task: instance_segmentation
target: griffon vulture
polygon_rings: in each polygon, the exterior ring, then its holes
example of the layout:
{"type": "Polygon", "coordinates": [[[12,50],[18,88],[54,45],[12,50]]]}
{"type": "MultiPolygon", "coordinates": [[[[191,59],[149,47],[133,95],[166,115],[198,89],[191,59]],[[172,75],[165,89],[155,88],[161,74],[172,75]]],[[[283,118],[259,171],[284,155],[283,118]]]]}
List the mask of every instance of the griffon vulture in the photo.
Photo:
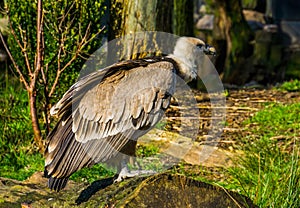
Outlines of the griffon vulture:
{"type": "MultiPolygon", "coordinates": [[[[190,37],[182,37],[177,40],[173,53],[169,55],[151,58],[123,61],[112,65],[83,77],[68,90],[57,104],[52,107],[50,113],[60,118],[55,127],[48,136],[48,142],[45,154],[45,176],[49,178],[48,185],[51,189],[58,191],[64,188],[71,174],[82,168],[114,158],[120,153],[134,156],[137,139],[155,126],[162,117],[170,102],[171,97],[175,89],[175,84],[178,77],[188,81],[196,78],[198,68],[196,58],[202,57],[198,54],[215,54],[215,49],[199,39],[190,37]]],[[[120,173],[122,160],[117,171],[120,173]]]]}

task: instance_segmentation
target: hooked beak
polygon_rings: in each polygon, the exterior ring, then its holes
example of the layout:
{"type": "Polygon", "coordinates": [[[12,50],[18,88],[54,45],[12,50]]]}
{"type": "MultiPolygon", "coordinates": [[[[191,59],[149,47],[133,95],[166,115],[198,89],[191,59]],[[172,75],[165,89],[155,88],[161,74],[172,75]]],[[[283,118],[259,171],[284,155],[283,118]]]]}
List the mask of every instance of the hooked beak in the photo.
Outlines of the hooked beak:
{"type": "Polygon", "coordinates": [[[206,44],[204,48],[204,50],[203,50],[206,55],[214,55],[215,57],[216,53],[216,49],[213,47],[207,44],[206,44]]]}

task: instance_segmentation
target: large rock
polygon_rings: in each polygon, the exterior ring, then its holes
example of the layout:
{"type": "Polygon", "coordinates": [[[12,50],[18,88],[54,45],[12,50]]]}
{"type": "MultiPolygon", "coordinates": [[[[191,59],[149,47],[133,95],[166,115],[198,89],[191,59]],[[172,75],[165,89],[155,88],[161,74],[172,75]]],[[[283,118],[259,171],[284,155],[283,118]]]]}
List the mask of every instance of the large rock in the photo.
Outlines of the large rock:
{"type": "Polygon", "coordinates": [[[24,208],[37,207],[41,208],[46,207],[85,207],[195,207],[199,208],[204,207],[255,207],[250,200],[243,196],[220,187],[214,186],[188,178],[184,176],[168,173],[159,174],[147,177],[138,177],[126,180],[120,183],[112,184],[112,178],[105,179],[100,181],[96,181],[89,185],[71,182],[66,189],[58,193],[49,190],[46,186],[46,179],[42,177],[42,173],[36,173],[29,180],[22,182],[10,179],[0,178],[0,207],[7,208],[23,207],[24,208]]]}
{"type": "Polygon", "coordinates": [[[216,208],[229,207],[255,207],[249,200],[242,196],[224,189],[201,182],[193,180],[184,176],[168,174],[160,174],[148,178],[142,181],[132,194],[129,195],[120,205],[123,207],[185,207],[205,208],[210,207],[216,208]]]}
{"type": "Polygon", "coordinates": [[[213,30],[214,16],[214,15],[207,14],[205,15],[200,19],[198,21],[196,25],[196,29],[201,30],[213,30]]]}

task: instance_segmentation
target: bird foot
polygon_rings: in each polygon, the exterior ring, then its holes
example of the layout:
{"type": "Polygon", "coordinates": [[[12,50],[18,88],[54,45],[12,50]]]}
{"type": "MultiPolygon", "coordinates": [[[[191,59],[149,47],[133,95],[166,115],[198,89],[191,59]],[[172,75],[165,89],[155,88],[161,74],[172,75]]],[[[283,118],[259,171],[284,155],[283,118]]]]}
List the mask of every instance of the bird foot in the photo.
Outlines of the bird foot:
{"type": "Polygon", "coordinates": [[[155,171],[151,170],[135,170],[129,171],[128,168],[129,167],[126,167],[122,168],[122,169],[118,175],[118,176],[114,181],[114,183],[117,183],[122,181],[126,178],[130,178],[138,176],[151,175],[156,173],[155,171]]]}

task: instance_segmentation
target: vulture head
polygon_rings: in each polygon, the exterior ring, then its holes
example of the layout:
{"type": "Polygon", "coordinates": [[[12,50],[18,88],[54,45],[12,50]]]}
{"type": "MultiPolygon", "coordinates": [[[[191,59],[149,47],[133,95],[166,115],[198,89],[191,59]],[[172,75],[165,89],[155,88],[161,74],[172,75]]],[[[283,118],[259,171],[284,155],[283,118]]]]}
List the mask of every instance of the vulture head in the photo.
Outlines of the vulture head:
{"type": "Polygon", "coordinates": [[[215,55],[216,51],[214,47],[210,46],[200,39],[191,37],[180,37],[177,41],[173,52],[174,53],[169,56],[170,57],[176,61],[179,65],[179,71],[184,80],[188,82],[196,78],[197,76],[198,67],[203,63],[204,55],[215,55]]]}

